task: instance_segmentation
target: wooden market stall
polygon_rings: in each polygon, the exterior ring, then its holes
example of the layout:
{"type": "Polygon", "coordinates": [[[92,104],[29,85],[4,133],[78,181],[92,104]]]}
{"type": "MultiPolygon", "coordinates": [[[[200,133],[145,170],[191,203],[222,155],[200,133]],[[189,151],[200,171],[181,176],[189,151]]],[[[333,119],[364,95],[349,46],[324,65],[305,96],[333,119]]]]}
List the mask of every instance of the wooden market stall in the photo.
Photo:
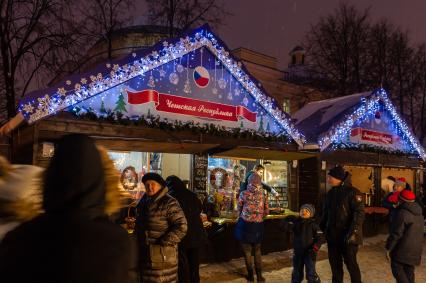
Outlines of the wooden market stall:
{"type": "Polygon", "coordinates": [[[236,219],[236,199],[240,184],[245,175],[257,163],[263,163],[266,167],[264,179],[277,189],[280,195],[270,201],[275,214],[268,217],[264,252],[283,250],[289,248],[288,233],[278,229],[275,221],[294,214],[292,210],[298,210],[297,160],[310,157],[315,154],[297,152],[303,141],[303,137],[293,125],[290,118],[264,90],[261,86],[246,70],[243,65],[234,59],[225,45],[206,25],[187,33],[181,38],[169,39],[156,45],[149,49],[137,50],[125,58],[105,62],[87,73],[72,75],[53,87],[28,94],[19,104],[19,113],[10,127],[15,127],[17,120],[25,120],[25,125],[16,128],[13,133],[13,162],[28,163],[46,166],[54,153],[55,143],[60,136],[72,133],[81,133],[89,135],[108,150],[121,176],[122,189],[135,198],[140,197],[140,180],[146,172],[154,171],[164,176],[177,175],[187,183],[188,188],[197,193],[206,206],[212,206],[215,214],[209,215],[213,225],[210,231],[210,243],[205,254],[205,260],[221,261],[240,256],[238,246],[233,237],[233,225],[236,219]]]}
{"type": "Polygon", "coordinates": [[[386,179],[390,176],[397,178],[404,178],[411,189],[420,195],[420,187],[424,185],[421,177],[422,163],[426,156],[423,148],[405,123],[401,118],[384,90],[379,90],[309,103],[292,116],[298,128],[306,135],[307,141],[306,147],[320,152],[319,157],[301,161],[301,166],[316,176],[310,181],[317,184],[311,187],[311,194],[305,194],[303,185],[305,181],[302,175],[300,183],[300,204],[315,198],[321,200],[315,204],[321,209],[321,202],[328,188],[325,180],[327,170],[339,163],[351,174],[351,183],[363,193],[366,207],[366,219],[364,233],[368,235],[374,235],[380,232],[387,232],[386,224],[388,211],[381,206],[383,197],[393,189],[386,185],[386,179]]]}

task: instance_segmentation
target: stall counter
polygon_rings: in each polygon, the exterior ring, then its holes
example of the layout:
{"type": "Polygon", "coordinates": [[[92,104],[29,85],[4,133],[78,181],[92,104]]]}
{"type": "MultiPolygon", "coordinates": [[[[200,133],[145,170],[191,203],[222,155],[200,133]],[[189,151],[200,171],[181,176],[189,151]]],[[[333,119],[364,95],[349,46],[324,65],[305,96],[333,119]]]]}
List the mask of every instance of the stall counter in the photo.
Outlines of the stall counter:
{"type": "MultiPolygon", "coordinates": [[[[297,212],[292,211],[288,209],[287,209],[281,214],[275,214],[267,215],[265,218],[265,220],[276,219],[283,219],[290,216],[299,216],[299,213],[297,212]]],[[[234,224],[237,222],[238,218],[222,217],[211,217],[210,220],[212,222],[221,225],[225,224],[234,223],[234,224]]]]}
{"type": "MultiPolygon", "coordinates": [[[[234,230],[238,218],[211,217],[212,226],[206,230],[208,233],[209,237],[208,245],[201,251],[201,262],[221,262],[228,261],[232,259],[242,257],[242,254],[239,242],[235,239],[234,230]]],[[[296,217],[300,214],[286,209],[283,214],[271,215],[267,216],[264,222],[265,231],[262,246],[262,253],[266,254],[271,252],[275,252],[287,250],[291,248],[291,232],[282,229],[281,221],[287,217],[296,217]]]]}

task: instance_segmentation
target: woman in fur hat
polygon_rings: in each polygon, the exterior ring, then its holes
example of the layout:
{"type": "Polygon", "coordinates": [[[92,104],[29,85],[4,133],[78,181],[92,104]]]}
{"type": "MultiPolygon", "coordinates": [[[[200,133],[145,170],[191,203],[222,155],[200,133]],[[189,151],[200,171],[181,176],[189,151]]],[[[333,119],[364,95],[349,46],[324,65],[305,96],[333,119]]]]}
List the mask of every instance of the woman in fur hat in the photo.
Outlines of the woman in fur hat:
{"type": "Polygon", "coordinates": [[[43,168],[31,165],[11,165],[4,157],[0,156],[0,241],[2,240],[6,233],[12,230],[21,223],[29,220],[41,212],[41,201],[40,190],[43,168]]]}
{"type": "Polygon", "coordinates": [[[7,234],[0,246],[0,273],[2,277],[2,282],[48,282],[108,283],[129,282],[129,273],[134,260],[133,249],[128,235],[125,230],[109,221],[108,214],[119,207],[118,179],[107,173],[113,164],[107,162],[106,153],[101,153],[92,139],[86,136],[74,134],[66,136],[60,139],[55,150],[55,154],[46,170],[42,195],[44,212],[33,219],[21,225],[7,234]]]}

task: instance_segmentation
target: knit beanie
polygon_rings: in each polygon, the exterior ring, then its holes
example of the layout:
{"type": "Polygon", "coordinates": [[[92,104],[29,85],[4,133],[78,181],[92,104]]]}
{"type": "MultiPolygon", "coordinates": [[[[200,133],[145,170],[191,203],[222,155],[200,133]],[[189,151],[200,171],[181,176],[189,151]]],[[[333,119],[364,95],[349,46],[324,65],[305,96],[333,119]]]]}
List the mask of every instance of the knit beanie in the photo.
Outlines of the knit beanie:
{"type": "Polygon", "coordinates": [[[337,164],[334,168],[330,169],[328,175],[339,180],[344,181],[346,176],[346,174],[342,166],[338,165],[337,164]]]}
{"type": "Polygon", "coordinates": [[[163,188],[166,187],[166,183],[164,179],[159,174],[151,172],[149,172],[144,175],[142,179],[142,183],[145,184],[148,180],[152,180],[155,181],[160,184],[163,188]]]}
{"type": "Polygon", "coordinates": [[[300,210],[305,209],[309,211],[310,212],[310,216],[313,217],[314,217],[315,213],[315,207],[313,205],[309,204],[303,204],[300,208],[300,210]]]}
{"type": "Polygon", "coordinates": [[[395,186],[402,186],[405,190],[406,186],[406,179],[402,177],[403,178],[400,178],[396,179],[395,184],[395,186]]]}
{"type": "Polygon", "coordinates": [[[415,194],[411,191],[409,190],[404,190],[400,192],[399,196],[399,200],[405,202],[414,202],[416,197],[415,198],[415,194]]]}

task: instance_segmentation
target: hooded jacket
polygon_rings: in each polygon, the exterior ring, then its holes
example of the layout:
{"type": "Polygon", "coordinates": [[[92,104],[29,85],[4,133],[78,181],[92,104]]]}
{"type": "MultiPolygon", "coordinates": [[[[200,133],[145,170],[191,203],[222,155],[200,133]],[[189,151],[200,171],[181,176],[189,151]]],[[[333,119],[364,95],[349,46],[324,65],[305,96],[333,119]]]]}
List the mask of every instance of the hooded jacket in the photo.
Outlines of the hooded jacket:
{"type": "Polygon", "coordinates": [[[187,232],[185,236],[180,243],[179,246],[185,249],[190,248],[195,248],[200,247],[205,244],[207,239],[206,235],[200,215],[202,211],[202,205],[199,199],[196,194],[185,188],[184,183],[178,177],[174,176],[169,176],[166,180],[167,186],[169,190],[169,194],[176,199],[179,203],[185,215],[187,222],[187,232]]]}
{"type": "Polygon", "coordinates": [[[269,211],[267,198],[265,194],[263,193],[263,189],[260,177],[258,174],[252,174],[248,179],[248,184],[247,189],[240,194],[238,202],[238,209],[240,212],[240,217],[248,222],[263,222],[263,218],[267,215],[269,211]]]}
{"type": "Polygon", "coordinates": [[[89,137],[81,135],[70,135],[62,138],[58,143],[55,153],[45,174],[43,196],[43,208],[45,212],[7,234],[0,246],[0,273],[2,277],[2,282],[40,282],[47,283],[52,282],[105,283],[128,282],[130,269],[134,260],[134,252],[129,238],[125,230],[109,221],[106,212],[106,178],[101,156],[93,141],[89,137]]]}
{"type": "Polygon", "coordinates": [[[404,202],[396,208],[393,220],[390,224],[391,225],[390,232],[386,245],[386,249],[390,251],[391,257],[394,260],[401,263],[411,265],[420,265],[423,245],[424,220],[421,207],[415,202],[410,203],[408,202],[404,202]]]}

